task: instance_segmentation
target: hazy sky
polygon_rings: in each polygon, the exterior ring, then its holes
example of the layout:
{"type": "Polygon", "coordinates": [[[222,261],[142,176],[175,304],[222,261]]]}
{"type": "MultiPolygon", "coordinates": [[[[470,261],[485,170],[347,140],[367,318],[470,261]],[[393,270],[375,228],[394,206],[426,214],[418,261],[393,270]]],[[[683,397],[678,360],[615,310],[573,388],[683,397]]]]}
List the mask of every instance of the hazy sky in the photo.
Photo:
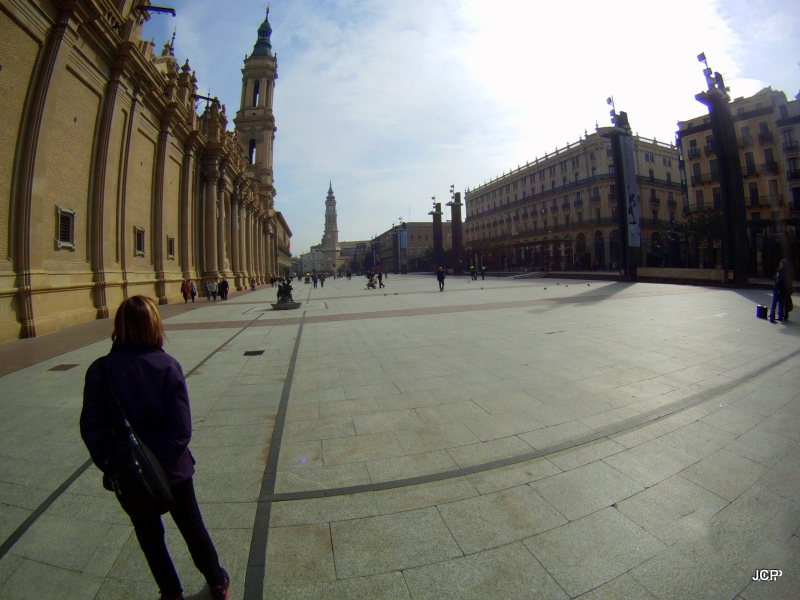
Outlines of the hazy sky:
{"type": "MultiPolygon", "coordinates": [[[[657,3],[650,0],[574,0],[567,2],[492,0],[272,0],[270,18],[279,74],[273,103],[277,126],[274,164],[277,209],[282,211],[293,233],[292,252],[297,254],[320,242],[324,226],[324,202],[330,178],[336,195],[340,240],[366,239],[387,229],[401,217],[428,221],[432,195],[446,203],[450,184],[463,191],[593,131],[595,124],[610,125],[606,98],[613,94],[618,110],[627,110],[633,129],[641,135],[673,142],[677,121],[705,113],[693,96],[706,88],[697,54],[704,51],[711,67],[723,74],[733,96],[750,95],[768,84],[793,98],[800,88],[800,2],[796,0],[675,0],[657,3]]],[[[231,125],[240,101],[242,60],[251,53],[266,6],[261,0],[171,0],[179,16],[153,15],[144,35],[155,39],[158,52],[177,27],[176,56],[181,63],[188,56],[203,94],[209,91],[226,105],[231,125]]]]}

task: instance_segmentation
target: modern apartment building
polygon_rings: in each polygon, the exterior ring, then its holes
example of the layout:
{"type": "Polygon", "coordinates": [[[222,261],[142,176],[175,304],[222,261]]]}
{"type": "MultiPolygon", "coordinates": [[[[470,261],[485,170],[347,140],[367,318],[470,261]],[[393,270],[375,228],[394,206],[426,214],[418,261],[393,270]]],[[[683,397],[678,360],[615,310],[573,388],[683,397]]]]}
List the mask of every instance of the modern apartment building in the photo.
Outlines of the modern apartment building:
{"type": "MultiPolygon", "coordinates": [[[[752,275],[772,276],[781,258],[788,257],[798,260],[798,217],[800,206],[800,94],[793,100],[787,100],[785,93],[766,87],[753,96],[736,98],[729,104],[738,138],[750,245],[750,271],[752,275]]],[[[677,137],[683,160],[687,214],[692,216],[713,215],[721,206],[717,152],[708,115],[679,122],[677,137]]],[[[696,253],[696,266],[715,267],[721,260],[718,241],[709,246],[707,241],[700,239],[696,253]]]]}
{"type": "MultiPolygon", "coordinates": [[[[466,192],[466,218],[464,224],[465,264],[503,270],[538,268],[558,270],[585,269],[614,269],[619,267],[619,237],[614,170],[610,140],[594,133],[585,135],[580,140],[466,192]]],[[[640,209],[642,240],[642,261],[645,266],[662,266],[666,254],[665,225],[683,218],[678,203],[681,188],[677,148],[672,144],[637,136],[633,137],[636,177],[642,202],[640,209]]]]}

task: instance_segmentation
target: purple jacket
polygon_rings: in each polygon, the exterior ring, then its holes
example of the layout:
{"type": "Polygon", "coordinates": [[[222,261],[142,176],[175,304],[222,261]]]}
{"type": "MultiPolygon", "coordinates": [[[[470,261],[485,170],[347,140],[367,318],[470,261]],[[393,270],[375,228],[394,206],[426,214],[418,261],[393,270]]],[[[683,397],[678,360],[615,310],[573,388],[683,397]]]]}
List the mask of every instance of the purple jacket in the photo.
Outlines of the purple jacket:
{"type": "Polygon", "coordinates": [[[108,355],[94,362],[86,372],[83,407],[80,419],[81,435],[95,464],[102,470],[106,451],[114,443],[110,429],[113,424],[121,422],[120,412],[106,385],[101,362],[105,361],[111,384],[136,434],[150,448],[161,464],[170,483],[175,484],[190,478],[194,473],[194,460],[188,448],[192,427],[188,393],[181,367],[177,360],[160,349],[137,347],[120,347],[115,344],[108,355]]]}

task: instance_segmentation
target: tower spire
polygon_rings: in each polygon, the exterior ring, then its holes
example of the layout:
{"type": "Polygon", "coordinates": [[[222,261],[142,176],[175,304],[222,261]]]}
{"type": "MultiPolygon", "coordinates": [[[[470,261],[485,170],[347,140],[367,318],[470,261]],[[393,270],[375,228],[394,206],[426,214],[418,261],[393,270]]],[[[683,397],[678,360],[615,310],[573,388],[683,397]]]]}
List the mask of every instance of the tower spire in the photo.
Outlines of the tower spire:
{"type": "Polygon", "coordinates": [[[272,33],[272,29],[269,20],[269,4],[266,10],[266,15],[265,19],[258,29],[258,38],[251,56],[272,56],[272,51],[270,38],[272,33]]]}

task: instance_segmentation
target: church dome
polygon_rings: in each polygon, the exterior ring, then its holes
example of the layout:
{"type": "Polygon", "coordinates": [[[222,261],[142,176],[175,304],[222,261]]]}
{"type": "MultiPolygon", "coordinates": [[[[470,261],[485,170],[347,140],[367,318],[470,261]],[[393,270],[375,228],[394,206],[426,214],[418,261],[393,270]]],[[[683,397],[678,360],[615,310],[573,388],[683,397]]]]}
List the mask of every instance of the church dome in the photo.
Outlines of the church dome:
{"type": "Polygon", "coordinates": [[[269,8],[267,8],[267,13],[264,21],[260,26],[258,30],[258,38],[251,56],[272,56],[272,51],[270,38],[272,33],[272,29],[268,19],[269,13],[269,8]]]}

